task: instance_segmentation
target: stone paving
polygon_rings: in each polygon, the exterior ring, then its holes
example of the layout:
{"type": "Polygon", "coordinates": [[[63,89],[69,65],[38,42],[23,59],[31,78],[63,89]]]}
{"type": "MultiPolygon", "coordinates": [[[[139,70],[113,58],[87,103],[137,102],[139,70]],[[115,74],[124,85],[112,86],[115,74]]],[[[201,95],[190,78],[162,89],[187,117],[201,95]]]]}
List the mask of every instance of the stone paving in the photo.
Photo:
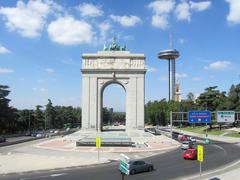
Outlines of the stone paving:
{"type": "MultiPolygon", "coordinates": [[[[32,171],[44,170],[70,167],[79,166],[94,165],[102,163],[107,163],[111,161],[115,161],[119,160],[119,154],[124,153],[128,155],[131,159],[136,159],[143,158],[165,152],[179,147],[179,143],[163,135],[159,136],[153,136],[152,134],[141,131],[135,132],[128,132],[127,135],[131,134],[133,139],[136,144],[136,147],[100,147],[99,152],[100,156],[98,161],[98,149],[94,147],[76,147],[76,142],[79,138],[83,138],[89,135],[95,136],[96,134],[92,132],[81,132],[81,131],[64,137],[60,137],[43,140],[39,143],[31,142],[34,144],[26,146],[22,146],[7,153],[1,153],[0,149],[0,174],[17,173],[32,171]]],[[[126,134],[125,132],[115,132],[118,136],[126,134]]],[[[115,133],[108,133],[112,136],[115,133]]]]}
{"type": "Polygon", "coordinates": [[[135,147],[100,147],[99,151],[104,152],[134,152],[155,151],[159,151],[159,150],[175,148],[179,146],[179,143],[171,139],[164,136],[155,136],[147,132],[140,131],[128,132],[129,133],[122,132],[100,133],[100,134],[88,132],[84,132],[77,132],[69,136],[64,137],[43,142],[35,146],[35,147],[61,151],[74,151],[89,152],[93,152],[98,151],[96,147],[92,147],[80,146],[76,147],[76,141],[82,138],[87,137],[96,137],[97,135],[103,137],[124,137],[126,136],[131,137],[132,141],[134,141],[136,145],[135,147]]]}

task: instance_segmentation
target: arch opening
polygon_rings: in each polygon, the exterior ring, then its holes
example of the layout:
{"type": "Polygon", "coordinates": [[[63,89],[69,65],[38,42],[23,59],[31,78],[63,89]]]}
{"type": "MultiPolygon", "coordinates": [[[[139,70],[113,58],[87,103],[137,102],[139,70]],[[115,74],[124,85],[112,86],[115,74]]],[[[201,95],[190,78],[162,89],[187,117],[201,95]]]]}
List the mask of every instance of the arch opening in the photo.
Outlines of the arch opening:
{"type": "Polygon", "coordinates": [[[101,111],[101,131],[125,131],[126,127],[126,91],[123,85],[120,83],[116,81],[112,81],[107,83],[103,86],[101,96],[102,96],[101,111]]]}

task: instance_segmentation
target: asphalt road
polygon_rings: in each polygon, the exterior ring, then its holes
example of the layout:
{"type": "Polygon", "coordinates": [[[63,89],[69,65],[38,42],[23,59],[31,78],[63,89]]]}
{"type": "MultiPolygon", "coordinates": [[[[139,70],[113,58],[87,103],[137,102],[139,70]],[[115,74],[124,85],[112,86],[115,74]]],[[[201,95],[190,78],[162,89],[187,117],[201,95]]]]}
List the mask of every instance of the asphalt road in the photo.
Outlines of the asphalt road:
{"type": "MultiPolygon", "coordinates": [[[[147,161],[154,164],[155,170],[152,172],[147,172],[129,176],[125,176],[124,180],[144,180],[142,179],[155,180],[180,179],[180,178],[184,179],[188,176],[194,175],[199,173],[199,162],[191,160],[184,160],[181,156],[182,150],[178,149],[167,153],[158,155],[144,159],[147,161]]],[[[42,171],[26,173],[18,174],[13,174],[2,176],[0,174],[0,179],[3,180],[15,179],[22,180],[35,179],[33,180],[54,179],[63,180],[67,179],[72,180],[116,180],[121,179],[121,175],[118,169],[118,162],[113,162],[109,164],[89,167],[67,168],[58,170],[42,171]]],[[[212,142],[212,145],[205,145],[205,159],[202,164],[202,168],[203,172],[212,170],[217,169],[230,163],[240,159],[240,147],[239,145],[220,142],[212,142]]]]}

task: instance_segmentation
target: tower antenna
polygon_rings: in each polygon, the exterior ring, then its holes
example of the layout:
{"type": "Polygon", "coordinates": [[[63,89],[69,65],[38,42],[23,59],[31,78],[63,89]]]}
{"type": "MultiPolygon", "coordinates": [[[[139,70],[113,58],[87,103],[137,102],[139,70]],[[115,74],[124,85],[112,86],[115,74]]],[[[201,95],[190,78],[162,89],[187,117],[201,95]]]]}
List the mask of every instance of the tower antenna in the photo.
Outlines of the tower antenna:
{"type": "Polygon", "coordinates": [[[173,49],[173,45],[172,34],[173,33],[169,32],[169,48],[172,49],[173,49]]]}

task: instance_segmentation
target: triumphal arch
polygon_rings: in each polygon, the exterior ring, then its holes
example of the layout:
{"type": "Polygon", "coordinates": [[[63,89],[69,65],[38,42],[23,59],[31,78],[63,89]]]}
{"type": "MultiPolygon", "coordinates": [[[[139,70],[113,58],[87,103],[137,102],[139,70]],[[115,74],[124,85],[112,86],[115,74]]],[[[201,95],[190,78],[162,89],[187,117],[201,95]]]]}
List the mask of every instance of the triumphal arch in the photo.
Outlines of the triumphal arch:
{"type": "Polygon", "coordinates": [[[115,37],[109,47],[104,46],[103,51],[99,51],[96,53],[86,54],[82,54],[82,70],[81,68],[82,76],[82,129],[91,130],[102,131],[103,122],[102,117],[103,92],[106,87],[112,83],[116,83],[120,85],[124,88],[126,95],[126,130],[143,129],[144,127],[144,116],[145,86],[145,75],[146,71],[145,66],[145,58],[144,54],[133,54],[126,50],[126,47],[122,47],[117,44],[115,37]]]}

